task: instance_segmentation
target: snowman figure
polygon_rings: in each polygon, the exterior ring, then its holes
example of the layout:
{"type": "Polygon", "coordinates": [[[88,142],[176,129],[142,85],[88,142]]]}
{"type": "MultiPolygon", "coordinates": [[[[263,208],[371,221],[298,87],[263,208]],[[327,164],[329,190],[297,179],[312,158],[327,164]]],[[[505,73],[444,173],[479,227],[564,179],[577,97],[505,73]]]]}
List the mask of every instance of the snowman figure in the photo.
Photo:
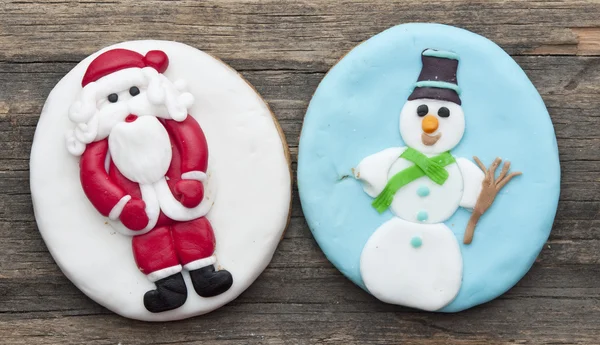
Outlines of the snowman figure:
{"type": "Polygon", "coordinates": [[[422,52],[422,69],[413,91],[400,113],[400,133],[407,147],[389,148],[364,158],[354,170],[354,177],[360,181],[365,192],[374,199],[372,205],[380,214],[389,208],[395,217],[380,226],[367,241],[360,257],[360,272],[367,289],[376,297],[384,302],[433,311],[443,308],[455,298],[461,286],[463,265],[460,247],[454,234],[443,222],[449,219],[460,206],[473,212],[466,229],[463,243],[471,243],[476,223],[492,203],[499,190],[520,172],[509,173],[510,163],[505,162],[497,178],[495,173],[501,161],[498,157],[488,169],[474,156],[476,164],[467,159],[452,156],[450,152],[460,141],[465,131],[465,119],[460,97],[460,89],[457,82],[458,55],[452,52],[428,49],[422,52]]]}

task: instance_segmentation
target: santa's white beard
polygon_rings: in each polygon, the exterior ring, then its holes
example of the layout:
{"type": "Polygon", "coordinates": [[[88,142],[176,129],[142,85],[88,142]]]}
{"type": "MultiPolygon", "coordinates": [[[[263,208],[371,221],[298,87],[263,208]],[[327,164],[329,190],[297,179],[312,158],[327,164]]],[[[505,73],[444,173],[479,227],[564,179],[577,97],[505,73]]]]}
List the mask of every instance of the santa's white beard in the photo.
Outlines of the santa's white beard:
{"type": "Polygon", "coordinates": [[[151,184],[164,177],[170,165],[172,156],[172,152],[170,140],[168,133],[165,128],[155,116],[142,116],[131,122],[121,122],[114,126],[109,135],[109,149],[111,157],[119,171],[129,180],[142,184],[151,184]]]}

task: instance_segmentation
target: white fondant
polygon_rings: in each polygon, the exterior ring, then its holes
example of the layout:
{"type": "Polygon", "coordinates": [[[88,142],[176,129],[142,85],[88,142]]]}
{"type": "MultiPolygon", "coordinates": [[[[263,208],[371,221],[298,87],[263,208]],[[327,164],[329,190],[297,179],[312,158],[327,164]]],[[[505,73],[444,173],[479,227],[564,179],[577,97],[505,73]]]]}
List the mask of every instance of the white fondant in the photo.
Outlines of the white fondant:
{"type": "Polygon", "coordinates": [[[153,116],[142,116],[131,122],[122,122],[114,126],[109,137],[109,146],[111,158],[120,172],[129,180],[135,182],[142,184],[152,184],[163,178],[168,170],[171,162],[172,152],[170,137],[164,126],[153,116]]]}
{"type": "Polygon", "coordinates": [[[110,165],[111,161],[110,153],[111,152],[107,151],[104,163],[104,167],[106,172],[108,173],[110,169],[110,165]]]}
{"type": "Polygon", "coordinates": [[[464,133],[465,125],[464,113],[462,107],[452,102],[429,99],[418,99],[406,102],[400,114],[400,133],[406,145],[415,149],[423,153],[441,153],[452,149],[459,143],[464,133]],[[424,132],[422,128],[422,123],[423,117],[417,116],[417,108],[421,105],[427,105],[429,110],[429,114],[436,116],[439,124],[438,129],[434,132],[428,134],[434,136],[441,133],[440,139],[434,145],[428,146],[422,143],[422,135],[424,132]],[[442,107],[447,107],[450,111],[450,116],[446,118],[437,116],[438,110],[442,107]]]}
{"type": "Polygon", "coordinates": [[[360,262],[360,270],[362,278],[369,292],[382,301],[430,311],[438,310],[452,301],[460,289],[462,277],[462,257],[458,243],[452,231],[443,224],[417,224],[394,217],[379,227],[369,239],[362,252],[360,262]],[[416,236],[421,237],[422,243],[418,248],[411,247],[411,239],[416,236]]]}
{"type": "MultiPolygon", "coordinates": [[[[462,277],[462,258],[455,235],[442,223],[455,213],[459,206],[463,191],[463,177],[457,163],[453,163],[445,167],[449,177],[441,186],[426,176],[421,177],[400,188],[395,194],[390,208],[395,217],[378,228],[370,238],[365,246],[361,255],[361,276],[370,292],[384,302],[399,304],[426,310],[437,310],[452,301],[458,292],[462,277]],[[416,236],[421,237],[423,244],[417,248],[411,247],[410,240],[416,236]],[[416,192],[423,187],[429,188],[429,195],[421,197],[416,192]],[[428,215],[423,219],[419,219],[419,213],[428,215]]],[[[363,159],[359,165],[362,179],[362,171],[380,171],[369,175],[371,183],[362,186],[367,194],[376,198],[391,177],[415,164],[410,161],[398,157],[406,148],[391,148],[363,159]]],[[[425,156],[435,156],[436,152],[425,156]]]]}
{"type": "Polygon", "coordinates": [[[151,273],[147,275],[148,280],[152,282],[156,282],[158,280],[165,278],[182,271],[182,266],[180,265],[175,265],[177,266],[173,266],[162,269],[151,273]]]}
{"type": "Polygon", "coordinates": [[[77,139],[75,135],[74,130],[69,130],[65,135],[66,144],[68,152],[75,156],[80,156],[85,151],[86,145],[86,144],[78,140],[77,139]]]}
{"type": "MultiPolygon", "coordinates": [[[[430,224],[443,222],[452,216],[458,209],[462,194],[463,186],[463,178],[457,164],[453,163],[445,167],[449,175],[443,185],[439,185],[426,176],[421,177],[399,189],[395,194],[390,209],[395,215],[403,219],[413,222],[421,222],[417,218],[418,213],[422,211],[428,212],[428,219],[422,222],[430,224]],[[418,197],[417,190],[422,186],[426,186],[430,191],[428,196],[424,197],[418,197]]],[[[392,165],[388,173],[388,179],[392,177],[397,173],[415,164],[403,158],[399,158],[392,165]]],[[[433,153],[426,156],[431,157],[433,153]]]]}
{"type": "Polygon", "coordinates": [[[127,196],[122,197],[119,201],[111,210],[108,216],[109,220],[114,220],[118,219],[128,201],[132,199],[130,195],[125,195],[127,196]]]}
{"type": "Polygon", "coordinates": [[[460,206],[471,210],[473,209],[481,192],[483,179],[485,178],[485,174],[476,164],[469,160],[464,158],[457,158],[456,160],[462,176],[463,178],[463,183],[464,187],[462,197],[460,202],[460,206]]]}
{"type": "MultiPolygon", "coordinates": [[[[143,294],[155,287],[137,267],[133,258],[130,238],[116,234],[86,198],[79,179],[78,159],[65,150],[64,132],[74,127],[68,116],[70,104],[75,101],[81,89],[81,79],[88,65],[100,52],[88,57],[61,80],[50,94],[40,117],[31,153],[31,185],[34,208],[39,229],[54,259],[69,279],[88,296],[111,310],[130,318],[153,321],[161,321],[181,319],[209,312],[233,300],[253,282],[268,264],[278,244],[287,222],[291,197],[291,182],[288,163],[277,127],[267,106],[257,93],[232,69],[218,60],[194,48],[179,43],[163,41],[139,41],[120,44],[103,50],[119,47],[135,50],[143,54],[150,50],[161,49],[167,53],[170,63],[165,75],[171,80],[185,78],[196,101],[188,111],[200,124],[206,135],[210,150],[209,165],[209,186],[213,173],[218,177],[214,182],[219,191],[218,199],[207,216],[215,232],[217,256],[221,267],[232,273],[234,284],[226,293],[210,298],[201,298],[194,291],[186,271],[182,271],[188,287],[188,298],[181,308],[161,313],[150,313],[143,307],[143,294]]],[[[127,103],[132,102],[148,90],[142,86],[140,95],[128,99],[127,103]]],[[[148,199],[144,196],[148,212],[148,199]]]]}
{"type": "Polygon", "coordinates": [[[72,122],[77,123],[86,123],[90,120],[97,110],[96,104],[97,102],[97,93],[98,89],[95,83],[90,83],[83,88],[80,94],[80,98],[73,103],[69,109],[69,118],[72,122]]]}
{"type": "Polygon", "coordinates": [[[384,188],[388,180],[388,173],[391,166],[399,157],[403,153],[406,148],[404,147],[397,147],[393,148],[389,148],[369,156],[363,159],[354,170],[354,177],[361,182],[364,190],[369,196],[376,197],[384,188]]]}
{"type": "Polygon", "coordinates": [[[184,173],[181,175],[181,179],[185,179],[196,180],[201,182],[205,182],[207,179],[207,175],[205,172],[199,171],[192,171],[184,173]]]}
{"type": "Polygon", "coordinates": [[[83,143],[90,143],[94,140],[97,135],[98,125],[98,119],[95,117],[91,119],[86,123],[79,123],[75,128],[74,133],[76,138],[83,143]]]}
{"type": "Polygon", "coordinates": [[[216,262],[216,255],[215,257],[214,255],[209,257],[193,261],[188,263],[183,266],[183,268],[189,271],[194,270],[211,265],[214,265],[216,262]]]}

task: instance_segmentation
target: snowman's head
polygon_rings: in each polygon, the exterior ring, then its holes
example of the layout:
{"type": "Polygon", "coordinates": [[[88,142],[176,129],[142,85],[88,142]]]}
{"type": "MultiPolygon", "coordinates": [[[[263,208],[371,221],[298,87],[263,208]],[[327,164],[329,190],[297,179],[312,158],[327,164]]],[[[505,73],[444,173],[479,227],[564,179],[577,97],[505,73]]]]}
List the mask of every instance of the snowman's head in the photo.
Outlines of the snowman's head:
{"type": "Polygon", "coordinates": [[[407,101],[402,110],[400,116],[400,133],[406,145],[423,153],[435,154],[444,152],[452,149],[460,142],[465,130],[465,124],[464,113],[462,107],[454,102],[432,99],[416,99],[407,101]]]}

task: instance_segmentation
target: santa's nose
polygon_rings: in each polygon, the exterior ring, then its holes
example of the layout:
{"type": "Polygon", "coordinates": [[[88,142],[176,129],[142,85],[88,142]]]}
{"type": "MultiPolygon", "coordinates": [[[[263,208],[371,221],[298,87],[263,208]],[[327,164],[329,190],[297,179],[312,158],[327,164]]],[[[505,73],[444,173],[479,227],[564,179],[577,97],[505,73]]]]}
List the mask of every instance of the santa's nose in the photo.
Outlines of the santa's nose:
{"type": "Polygon", "coordinates": [[[429,133],[429,134],[434,132],[438,129],[439,123],[439,122],[436,116],[429,114],[423,118],[422,123],[422,129],[425,133],[429,133]]]}
{"type": "Polygon", "coordinates": [[[133,122],[139,117],[136,115],[130,114],[125,118],[125,122],[133,122]]]}

